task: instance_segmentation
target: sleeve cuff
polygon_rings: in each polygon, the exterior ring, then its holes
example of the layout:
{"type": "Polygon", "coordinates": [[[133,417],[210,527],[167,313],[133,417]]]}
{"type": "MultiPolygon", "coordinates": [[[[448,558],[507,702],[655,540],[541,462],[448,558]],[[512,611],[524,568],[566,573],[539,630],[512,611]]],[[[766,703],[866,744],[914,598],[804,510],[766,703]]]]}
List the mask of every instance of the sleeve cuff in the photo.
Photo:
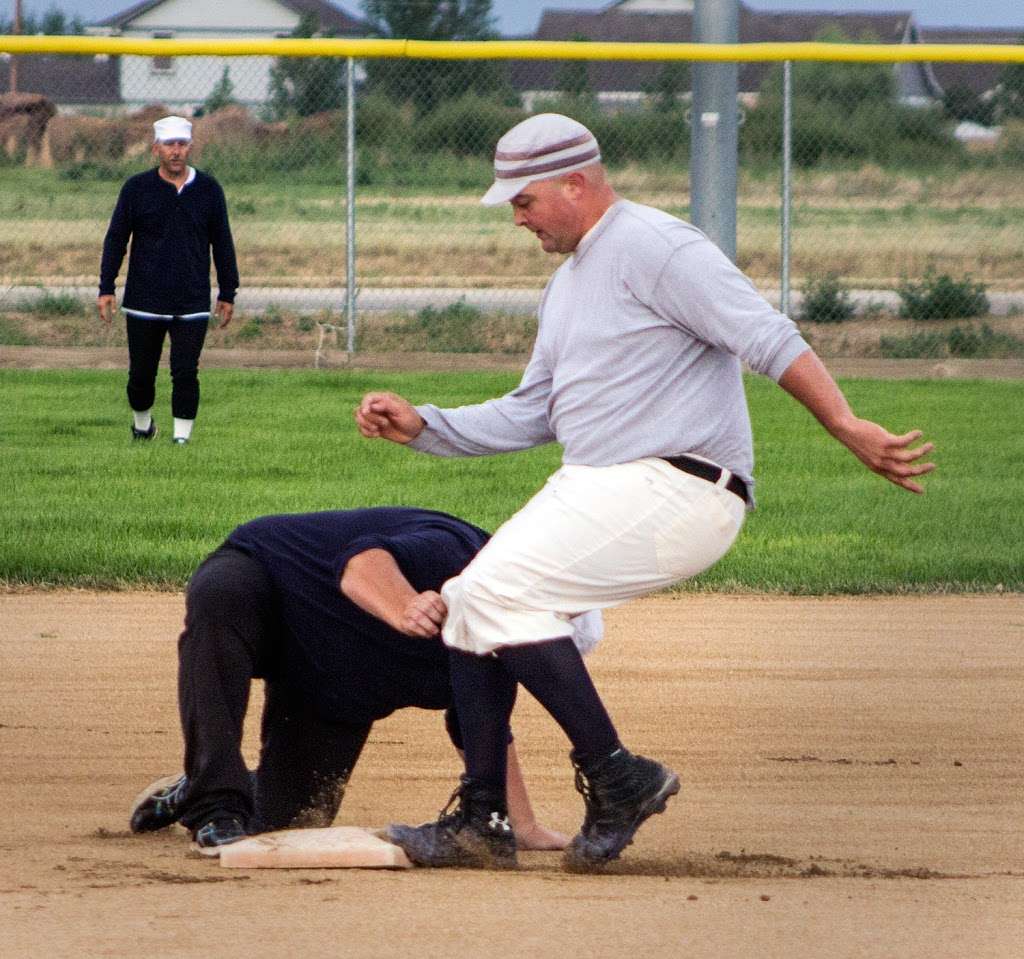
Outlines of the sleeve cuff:
{"type": "Polygon", "coordinates": [[[766,372],[767,376],[776,382],[778,382],[792,363],[801,355],[812,348],[799,333],[794,332],[786,341],[774,356],[766,372]]]}

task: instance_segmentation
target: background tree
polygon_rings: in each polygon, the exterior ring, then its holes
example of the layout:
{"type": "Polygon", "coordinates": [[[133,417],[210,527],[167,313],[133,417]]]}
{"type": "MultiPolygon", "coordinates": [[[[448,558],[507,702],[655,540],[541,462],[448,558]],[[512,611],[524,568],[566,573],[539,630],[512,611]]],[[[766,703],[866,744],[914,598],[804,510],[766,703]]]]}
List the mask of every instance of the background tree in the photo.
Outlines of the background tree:
{"type": "Polygon", "coordinates": [[[968,121],[988,126],[994,122],[995,106],[993,102],[984,100],[969,87],[963,84],[956,84],[945,90],[943,94],[943,108],[945,113],[949,118],[961,121],[968,121]]]}
{"type": "MultiPolygon", "coordinates": [[[[793,112],[792,151],[794,163],[808,168],[822,162],[873,162],[881,164],[937,162],[955,159],[961,149],[951,137],[950,126],[941,108],[922,108],[901,103],[897,96],[896,73],[889,64],[822,62],[796,62],[793,67],[793,112]]],[[[740,145],[746,157],[776,160],[780,156],[783,73],[781,65],[772,68],[762,85],[756,107],[748,112],[740,133],[740,145]]],[[[822,30],[815,39],[825,42],[851,42],[837,26],[822,30]]],[[[874,37],[863,35],[858,42],[874,42],[874,37]]]]}
{"type": "MultiPolygon", "coordinates": [[[[344,101],[345,84],[344,80],[345,62],[344,58],[318,57],[280,57],[270,71],[270,85],[271,91],[270,112],[273,119],[283,119],[296,116],[306,116],[316,113],[340,108],[344,101]]],[[[319,19],[315,13],[304,13],[290,36],[296,38],[310,38],[316,36],[333,36],[333,32],[319,32],[319,19]]]]}
{"type": "Polygon", "coordinates": [[[683,95],[691,89],[690,65],[683,61],[665,61],[651,82],[645,86],[644,92],[650,97],[651,106],[658,112],[669,112],[680,109],[683,95]]]}
{"type": "MultiPolygon", "coordinates": [[[[1024,118],[1024,63],[1007,63],[1000,74],[995,101],[996,114],[1001,118],[1018,119],[1024,118]]],[[[1024,44],[1024,36],[1018,42],[1024,44]]]]}
{"type": "MultiPolygon", "coordinates": [[[[370,92],[379,93],[398,103],[412,103],[420,115],[432,110],[444,101],[457,99],[471,93],[492,96],[507,100],[511,91],[505,64],[497,61],[372,60],[366,62],[367,88],[370,92]]],[[[363,0],[363,11],[374,35],[386,39],[453,40],[488,40],[496,38],[490,0],[363,0]]]]}
{"type": "MultiPolygon", "coordinates": [[[[555,76],[555,87],[561,93],[563,97],[578,104],[583,104],[593,100],[594,96],[590,81],[590,75],[589,60],[566,60],[559,68],[555,76]]],[[[588,42],[590,37],[577,33],[570,39],[574,42],[588,42]]]]}
{"type": "MultiPolygon", "coordinates": [[[[64,12],[55,6],[51,6],[41,16],[30,12],[23,13],[21,19],[21,33],[25,35],[84,35],[84,25],[79,16],[68,18],[64,12]]],[[[13,17],[0,17],[0,34],[12,34],[14,28],[13,17]]]]}
{"type": "Polygon", "coordinates": [[[202,109],[205,114],[212,113],[236,102],[233,96],[233,84],[230,78],[230,66],[225,66],[221,77],[215,85],[204,102],[202,109]]]}

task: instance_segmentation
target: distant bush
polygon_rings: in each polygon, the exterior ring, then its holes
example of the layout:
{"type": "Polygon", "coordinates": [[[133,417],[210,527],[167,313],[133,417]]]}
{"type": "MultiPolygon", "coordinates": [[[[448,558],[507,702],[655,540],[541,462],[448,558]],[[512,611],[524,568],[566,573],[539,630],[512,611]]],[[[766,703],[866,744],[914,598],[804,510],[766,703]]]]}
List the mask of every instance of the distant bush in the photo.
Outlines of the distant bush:
{"type": "Polygon", "coordinates": [[[848,292],[835,274],[829,274],[819,279],[809,278],[802,292],[803,296],[800,318],[802,322],[825,323],[840,323],[853,318],[855,307],[848,292]]]}
{"type": "Polygon", "coordinates": [[[897,291],[901,299],[900,316],[918,320],[945,319],[986,315],[990,307],[984,284],[972,282],[969,277],[958,280],[947,274],[936,274],[930,269],[920,283],[906,281],[899,286],[897,291]]]}
{"type": "Polygon", "coordinates": [[[955,356],[979,358],[1008,358],[1024,356],[1024,339],[1009,333],[995,331],[987,324],[983,324],[979,330],[973,327],[953,327],[948,336],[948,346],[951,355],[955,356]]]}
{"type": "Polygon", "coordinates": [[[21,325],[5,317],[0,314],[0,344],[11,346],[27,346],[36,344],[36,338],[27,333],[21,325]]]}
{"type": "Polygon", "coordinates": [[[82,314],[85,308],[81,300],[67,293],[52,293],[46,291],[36,298],[20,303],[16,308],[19,312],[52,315],[68,316],[82,314]]]}
{"type": "Polygon", "coordinates": [[[999,142],[999,154],[1002,159],[1014,165],[1024,164],[1024,120],[1007,120],[1003,125],[1003,130],[999,142]]]}
{"type": "Polygon", "coordinates": [[[511,108],[501,102],[468,92],[458,99],[442,103],[412,125],[411,138],[416,147],[423,151],[447,151],[457,156],[493,157],[495,143],[508,129],[526,117],[526,113],[517,108],[511,108]]]}
{"type": "Polygon", "coordinates": [[[880,337],[880,349],[882,357],[891,359],[956,357],[963,358],[1015,358],[1024,357],[1024,338],[1008,333],[993,330],[987,323],[978,328],[957,326],[945,333],[936,331],[918,332],[905,336],[888,335],[880,337]]]}
{"type": "Polygon", "coordinates": [[[947,355],[947,335],[939,332],[916,332],[905,336],[895,335],[883,335],[880,339],[880,353],[884,359],[941,358],[947,355]]]}
{"type": "Polygon", "coordinates": [[[432,352],[444,352],[467,353],[483,352],[487,349],[481,337],[481,311],[462,300],[439,309],[428,307],[421,309],[409,323],[408,327],[417,328],[426,334],[425,349],[432,352]]]}

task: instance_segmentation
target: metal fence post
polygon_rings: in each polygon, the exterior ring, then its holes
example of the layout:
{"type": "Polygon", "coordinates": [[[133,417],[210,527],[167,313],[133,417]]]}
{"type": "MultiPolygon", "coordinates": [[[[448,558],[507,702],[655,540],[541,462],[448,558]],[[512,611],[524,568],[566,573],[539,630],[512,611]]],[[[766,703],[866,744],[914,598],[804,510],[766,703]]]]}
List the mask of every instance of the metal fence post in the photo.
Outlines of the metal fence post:
{"type": "MultiPolygon", "coordinates": [[[[734,261],[736,257],[737,169],[738,157],[738,64],[734,62],[697,62],[693,69],[693,102],[691,114],[692,139],[691,152],[691,216],[694,223],[734,261]]],[[[699,43],[736,43],[739,35],[739,0],[697,0],[694,9],[694,40],[699,43]]]]}
{"type": "Polygon", "coordinates": [[[792,61],[785,61],[783,65],[782,166],[781,243],[780,311],[788,315],[790,304],[791,203],[792,197],[791,168],[792,156],[792,61]]]}
{"type": "Polygon", "coordinates": [[[350,56],[347,60],[346,85],[346,260],[346,296],[347,350],[350,354],[354,352],[355,346],[356,314],[355,270],[355,175],[356,171],[355,150],[355,108],[354,59],[350,56]]]}

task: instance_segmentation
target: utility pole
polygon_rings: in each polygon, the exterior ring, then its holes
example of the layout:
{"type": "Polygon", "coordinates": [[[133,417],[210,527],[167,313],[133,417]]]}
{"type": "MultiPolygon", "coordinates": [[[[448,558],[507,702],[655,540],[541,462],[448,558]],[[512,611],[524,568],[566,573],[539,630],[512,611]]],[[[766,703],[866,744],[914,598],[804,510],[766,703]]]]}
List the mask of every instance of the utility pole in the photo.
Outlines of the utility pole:
{"type": "MultiPolygon", "coordinates": [[[[16,93],[18,84],[17,67],[17,57],[12,54],[9,64],[9,85],[11,93],[16,93]]],[[[20,35],[21,31],[21,0],[14,0],[14,12],[13,31],[14,35],[20,35]]]]}
{"type": "MultiPolygon", "coordinates": [[[[692,222],[732,259],[736,259],[736,213],[738,146],[738,63],[698,62],[694,64],[691,118],[691,160],[690,177],[692,222]]],[[[693,20],[694,30],[693,40],[698,43],[737,43],[739,36],[739,0],[695,0],[693,20]]]]}

